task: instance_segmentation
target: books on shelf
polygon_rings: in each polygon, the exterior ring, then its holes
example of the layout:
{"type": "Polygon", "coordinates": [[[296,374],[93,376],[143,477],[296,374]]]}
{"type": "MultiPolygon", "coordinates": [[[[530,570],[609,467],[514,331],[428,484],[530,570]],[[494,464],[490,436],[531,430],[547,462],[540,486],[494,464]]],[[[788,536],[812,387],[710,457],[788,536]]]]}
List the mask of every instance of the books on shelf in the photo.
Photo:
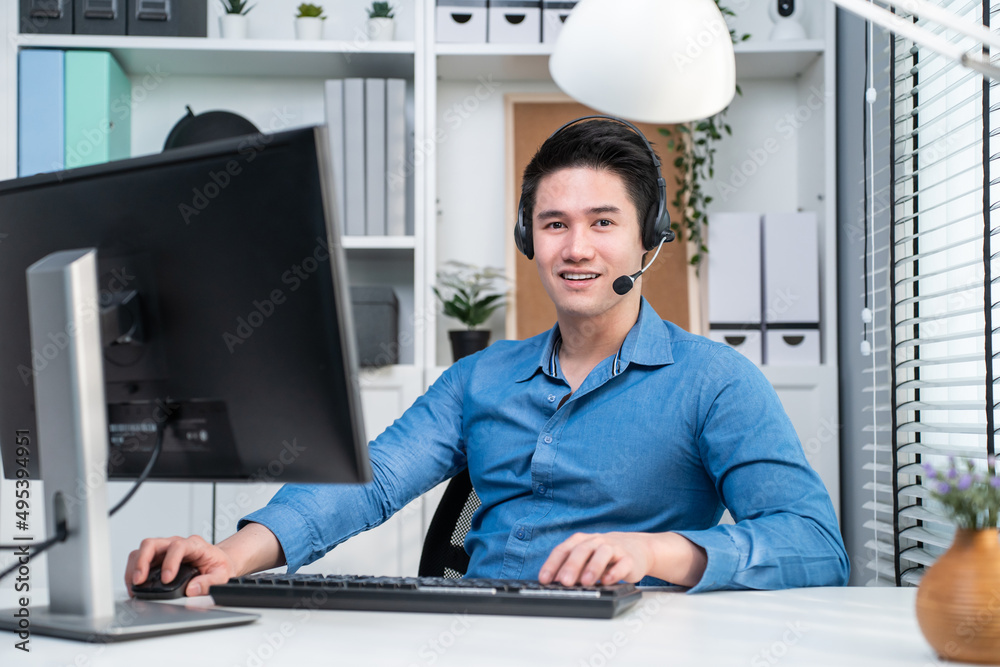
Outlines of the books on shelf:
{"type": "Polygon", "coordinates": [[[111,53],[102,51],[25,50],[19,52],[18,95],[18,176],[24,176],[96,164],[131,157],[131,82],[111,53]]]}
{"type": "Polygon", "coordinates": [[[333,190],[338,200],[336,208],[340,217],[340,232],[347,236],[405,236],[407,232],[407,190],[409,177],[407,159],[406,81],[401,79],[361,78],[327,80],[325,87],[325,102],[333,175],[333,190]]]}

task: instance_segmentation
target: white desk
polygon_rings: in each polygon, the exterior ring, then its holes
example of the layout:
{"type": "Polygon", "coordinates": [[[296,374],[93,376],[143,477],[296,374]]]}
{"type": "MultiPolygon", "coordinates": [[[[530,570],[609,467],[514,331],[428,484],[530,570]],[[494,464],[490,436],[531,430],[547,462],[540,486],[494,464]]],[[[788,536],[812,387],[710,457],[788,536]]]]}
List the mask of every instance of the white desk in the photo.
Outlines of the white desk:
{"type": "MultiPolygon", "coordinates": [[[[45,665],[101,667],[151,667],[157,665],[204,665],[258,667],[327,665],[417,667],[533,666],[606,667],[614,665],[782,666],[878,667],[935,665],[940,663],[920,634],[914,614],[915,589],[826,588],[765,592],[720,592],[692,596],[673,592],[648,593],[628,612],[611,621],[490,616],[325,611],[261,610],[262,619],[246,626],[105,645],[93,645],[32,635],[30,655],[14,649],[15,635],[0,632],[0,666],[45,665]]],[[[196,598],[192,604],[210,604],[209,598],[196,598]]]]}

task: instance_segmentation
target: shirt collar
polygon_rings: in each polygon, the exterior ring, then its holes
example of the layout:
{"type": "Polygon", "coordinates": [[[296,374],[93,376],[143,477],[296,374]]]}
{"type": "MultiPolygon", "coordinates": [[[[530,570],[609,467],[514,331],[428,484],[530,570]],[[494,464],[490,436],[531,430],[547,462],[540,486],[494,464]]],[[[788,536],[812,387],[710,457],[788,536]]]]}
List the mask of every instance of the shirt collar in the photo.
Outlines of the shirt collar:
{"type": "MultiPolygon", "coordinates": [[[[643,296],[641,300],[639,316],[635,324],[629,332],[615,356],[612,371],[613,375],[617,375],[631,363],[648,366],[659,366],[673,363],[669,331],[666,325],[643,296]]],[[[558,353],[562,340],[558,323],[547,332],[541,346],[537,363],[527,365],[515,375],[516,381],[521,382],[530,379],[540,370],[551,377],[559,377],[558,362],[558,353]]]]}

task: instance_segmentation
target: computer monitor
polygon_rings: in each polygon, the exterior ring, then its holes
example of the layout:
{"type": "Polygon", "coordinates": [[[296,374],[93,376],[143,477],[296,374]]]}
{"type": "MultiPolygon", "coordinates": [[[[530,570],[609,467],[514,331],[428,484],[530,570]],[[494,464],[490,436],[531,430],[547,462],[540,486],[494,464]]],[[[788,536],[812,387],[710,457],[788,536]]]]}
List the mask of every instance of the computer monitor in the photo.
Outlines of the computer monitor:
{"type": "MultiPolygon", "coordinates": [[[[70,539],[50,550],[51,615],[80,615],[83,631],[50,633],[78,638],[102,625],[111,596],[104,461],[112,478],[135,478],[147,463],[159,433],[163,449],[150,477],[188,481],[254,479],[291,482],[366,482],[371,476],[361,415],[356,358],[343,252],[338,235],[324,128],[310,128],[269,135],[254,135],[172,150],[166,153],[0,183],[0,448],[5,476],[44,479],[50,535],[57,515],[69,517],[70,539]],[[88,576],[97,582],[63,596],[63,590],[88,576]]],[[[99,640],[158,633],[115,628],[99,640]]],[[[38,631],[40,614],[35,613],[31,625],[38,631]]]]}

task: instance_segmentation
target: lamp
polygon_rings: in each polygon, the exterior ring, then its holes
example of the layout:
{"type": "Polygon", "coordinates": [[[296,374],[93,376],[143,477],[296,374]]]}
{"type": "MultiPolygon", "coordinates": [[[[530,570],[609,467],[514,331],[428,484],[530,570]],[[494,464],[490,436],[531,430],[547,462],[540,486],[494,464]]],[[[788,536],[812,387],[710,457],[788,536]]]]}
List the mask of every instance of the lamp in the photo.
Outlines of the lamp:
{"type": "MultiPolygon", "coordinates": [[[[735,94],[735,60],[729,30],[714,0],[581,0],[567,19],[549,61],[551,77],[562,90],[575,99],[599,111],[640,122],[677,123],[708,118],[728,106],[735,94]]],[[[876,24],[954,60],[993,79],[1000,79],[1000,69],[974,50],[963,49],[928,29],[867,0],[830,0],[837,5],[876,24]]],[[[879,0],[886,5],[900,8],[971,38],[996,52],[1000,50],[1000,37],[981,25],[975,24],[925,0],[879,0]]]]}
{"type": "Polygon", "coordinates": [[[658,123],[677,123],[710,117],[727,107],[735,95],[735,58],[729,29],[714,0],[580,0],[566,21],[549,61],[551,77],[563,91],[575,99],[601,112],[641,122],[658,123]]]}

